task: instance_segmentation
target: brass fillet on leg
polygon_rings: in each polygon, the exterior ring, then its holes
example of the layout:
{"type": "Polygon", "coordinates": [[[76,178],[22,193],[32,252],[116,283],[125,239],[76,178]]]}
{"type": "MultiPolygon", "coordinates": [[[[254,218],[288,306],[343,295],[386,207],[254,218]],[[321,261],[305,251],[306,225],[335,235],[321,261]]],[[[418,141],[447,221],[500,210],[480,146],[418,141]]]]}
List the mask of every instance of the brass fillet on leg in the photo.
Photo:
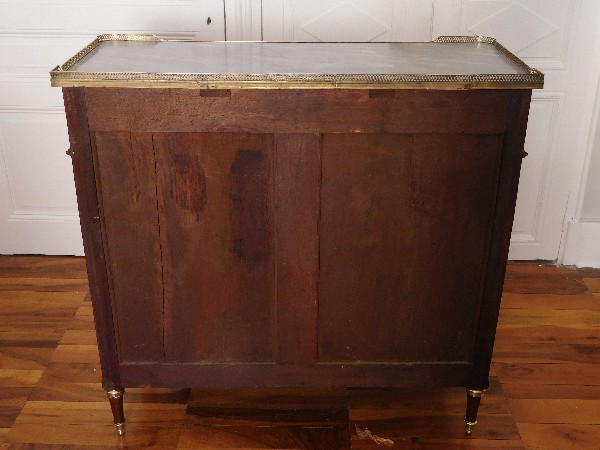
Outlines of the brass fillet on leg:
{"type": "Polygon", "coordinates": [[[116,428],[118,435],[120,436],[124,435],[125,431],[125,421],[123,407],[123,400],[124,390],[109,390],[106,392],[110,403],[113,416],[113,422],[116,428]]]}
{"type": "Polygon", "coordinates": [[[485,390],[479,390],[467,389],[467,395],[469,395],[471,397],[477,397],[481,398],[485,394],[485,390]]]}
{"type": "Polygon", "coordinates": [[[124,392],[124,390],[110,390],[106,392],[109,399],[114,398],[119,398],[123,396],[124,392]]]}
{"type": "Polygon", "coordinates": [[[465,431],[467,435],[471,434],[475,425],[477,424],[477,417],[480,401],[486,391],[483,390],[467,389],[467,409],[465,421],[465,431]]]}

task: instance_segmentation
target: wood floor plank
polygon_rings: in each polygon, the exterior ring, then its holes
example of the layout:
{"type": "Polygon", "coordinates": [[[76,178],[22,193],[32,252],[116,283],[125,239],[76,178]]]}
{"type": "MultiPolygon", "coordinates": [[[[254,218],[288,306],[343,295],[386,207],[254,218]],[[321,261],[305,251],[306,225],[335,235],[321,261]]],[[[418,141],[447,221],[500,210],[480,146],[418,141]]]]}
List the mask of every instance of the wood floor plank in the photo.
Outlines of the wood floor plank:
{"type": "Polygon", "coordinates": [[[87,279],[86,265],[84,257],[62,256],[4,256],[0,255],[0,277],[7,278],[28,278],[33,277],[71,279],[87,279]]]}
{"type": "Polygon", "coordinates": [[[345,426],[322,427],[314,427],[288,426],[259,428],[239,426],[196,426],[192,428],[185,428],[182,433],[177,449],[211,449],[224,448],[263,449],[267,448],[288,449],[335,450],[350,449],[350,433],[346,424],[345,426]]]}
{"type": "MultiPolygon", "coordinates": [[[[362,430],[367,429],[378,436],[394,440],[418,437],[452,439],[464,439],[464,414],[455,414],[455,415],[432,411],[430,415],[408,416],[389,418],[381,420],[355,421],[351,419],[351,423],[362,430]]],[[[478,423],[474,432],[474,437],[481,439],[492,439],[515,440],[520,438],[514,419],[511,414],[501,415],[491,415],[479,414],[478,423]]]]}
{"type": "Polygon", "coordinates": [[[75,314],[78,317],[86,316],[89,317],[93,317],[93,313],[92,304],[90,303],[83,303],[85,304],[80,304],[75,314]]]}
{"type": "Polygon", "coordinates": [[[518,425],[520,434],[526,445],[526,449],[561,450],[598,450],[600,439],[600,427],[593,425],[551,424],[530,424],[526,423],[518,425]]]}
{"type": "Polygon", "coordinates": [[[592,268],[586,267],[588,268],[577,268],[575,269],[579,275],[583,278],[600,278],[600,268],[592,268]]]}
{"type": "Polygon", "coordinates": [[[13,407],[21,405],[22,406],[27,399],[32,389],[33,388],[27,387],[5,387],[0,389],[0,407],[13,407]]]}
{"type": "Polygon", "coordinates": [[[579,294],[585,292],[587,289],[580,275],[575,270],[568,268],[552,266],[536,263],[513,263],[508,265],[506,275],[504,286],[504,292],[510,293],[561,294],[579,294]]]}
{"type": "Polygon", "coordinates": [[[72,320],[68,321],[67,330],[87,330],[95,332],[95,325],[93,317],[89,316],[75,316],[72,320]]]}
{"type": "Polygon", "coordinates": [[[536,385],[530,384],[510,383],[503,383],[503,389],[507,398],[540,399],[577,399],[600,400],[600,386],[596,385],[579,385],[575,377],[572,384],[554,385],[544,384],[536,385]]]}
{"type": "Polygon", "coordinates": [[[132,424],[128,424],[125,436],[121,437],[116,434],[113,423],[104,421],[96,423],[29,423],[17,420],[7,437],[14,442],[34,444],[52,444],[71,445],[77,448],[82,445],[105,446],[111,448],[163,448],[176,448],[182,429],[178,427],[158,427],[132,424]]]}
{"type": "Polygon", "coordinates": [[[15,443],[9,446],[9,450],[114,450],[116,446],[92,445],[77,444],[75,445],[54,444],[34,443],[15,443]]]}
{"type": "Polygon", "coordinates": [[[7,369],[43,370],[49,362],[54,351],[54,347],[28,347],[22,346],[16,347],[0,346],[0,368],[7,369]]]}
{"type": "Polygon", "coordinates": [[[69,318],[55,317],[48,318],[42,317],[34,317],[26,315],[18,315],[8,317],[0,316],[0,345],[13,346],[57,346],[70,320],[69,318]]]}
{"type": "Polygon", "coordinates": [[[67,345],[97,345],[97,338],[94,330],[88,329],[82,330],[66,330],[61,340],[61,343],[67,345]]]}
{"type": "Polygon", "coordinates": [[[213,425],[267,427],[291,426],[312,427],[321,427],[333,425],[348,425],[348,408],[334,408],[327,406],[322,407],[310,405],[298,406],[263,406],[251,404],[236,406],[188,406],[185,423],[196,425],[213,425]]]}
{"type": "Polygon", "coordinates": [[[464,450],[471,449],[494,450],[523,450],[524,447],[520,439],[514,440],[505,440],[493,439],[489,440],[466,437],[459,439],[421,438],[399,439],[395,440],[393,446],[389,447],[375,442],[371,439],[367,437],[358,437],[353,435],[351,447],[354,450],[381,450],[387,448],[402,450],[464,450]]]}
{"type": "MultiPolygon", "coordinates": [[[[421,389],[370,389],[350,390],[349,397],[349,402],[352,420],[360,420],[382,419],[391,416],[395,417],[405,414],[410,416],[431,414],[432,411],[443,411],[449,414],[464,414],[466,394],[464,388],[447,388],[421,389]]],[[[490,388],[486,391],[485,398],[480,410],[482,414],[510,414],[507,402],[504,397],[497,377],[490,377],[490,388]]]]}
{"type": "Polygon", "coordinates": [[[50,362],[47,366],[39,382],[40,383],[70,383],[74,382],[81,383],[101,383],[101,374],[99,365],[95,363],[72,363],[50,362]]]}
{"type": "Polygon", "coordinates": [[[65,363],[84,363],[99,364],[98,346],[91,344],[80,344],[72,345],[60,344],[53,353],[52,362],[65,363]]]}
{"type": "Polygon", "coordinates": [[[586,278],[588,277],[582,279],[590,292],[599,293],[600,293],[600,278],[586,278]]]}
{"type": "Polygon", "coordinates": [[[17,290],[35,292],[75,292],[84,294],[89,287],[87,279],[73,278],[74,279],[41,278],[6,278],[0,277],[0,291],[15,291],[17,290]]]}
{"type": "Polygon", "coordinates": [[[29,401],[60,401],[83,402],[103,402],[107,399],[105,393],[97,383],[79,383],[73,382],[53,383],[39,382],[29,396],[29,401]]]}
{"type": "Polygon", "coordinates": [[[61,317],[70,318],[81,305],[84,294],[81,292],[34,292],[22,290],[24,291],[0,291],[0,315],[3,317],[9,317],[15,315],[43,316],[44,318],[57,317],[61,317]]]}
{"type": "Polygon", "coordinates": [[[600,425],[600,400],[576,399],[514,399],[510,398],[509,404],[516,421],[520,423],[539,424],[571,424],[600,425]]]}
{"type": "Polygon", "coordinates": [[[576,363],[554,364],[547,363],[535,364],[511,364],[495,362],[494,366],[504,388],[507,383],[516,383],[530,385],[571,385],[575,382],[579,385],[593,385],[600,386],[600,364],[586,364],[576,363]]]}
{"type": "Polygon", "coordinates": [[[538,294],[506,293],[502,295],[502,310],[508,309],[553,310],[600,310],[600,299],[586,292],[586,293],[574,295],[538,294]]]}
{"type": "Polygon", "coordinates": [[[0,388],[9,387],[34,387],[39,380],[44,370],[6,369],[0,369],[0,388]]]}
{"type": "Polygon", "coordinates": [[[583,328],[587,329],[600,328],[600,310],[560,310],[546,309],[542,310],[522,309],[505,309],[500,312],[499,326],[503,327],[520,326],[559,326],[571,328],[583,328]]]}

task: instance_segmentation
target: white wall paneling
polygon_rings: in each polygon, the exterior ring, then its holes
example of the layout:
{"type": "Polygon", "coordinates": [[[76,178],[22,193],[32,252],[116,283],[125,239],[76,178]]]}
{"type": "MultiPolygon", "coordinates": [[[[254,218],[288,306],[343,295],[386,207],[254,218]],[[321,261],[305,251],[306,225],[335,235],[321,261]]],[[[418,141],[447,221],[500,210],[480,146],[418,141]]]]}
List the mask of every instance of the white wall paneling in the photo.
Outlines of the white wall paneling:
{"type": "Polygon", "coordinates": [[[271,41],[339,41],[343,42],[358,41],[430,41],[433,12],[433,0],[428,0],[262,0],[263,18],[263,39],[271,41]]]}
{"type": "Polygon", "coordinates": [[[101,33],[149,33],[167,37],[218,40],[225,40],[225,17],[223,0],[0,0],[0,253],[83,254],[70,158],[64,154],[68,147],[68,136],[60,89],[50,87],[48,70],[65,61],[101,33]]]}
{"type": "Polygon", "coordinates": [[[584,41],[589,37],[579,24],[589,8],[583,0],[436,0],[434,6],[433,37],[446,34],[473,34],[494,36],[504,45],[529,64],[543,71],[547,75],[544,90],[535,92],[531,108],[526,147],[530,155],[524,161],[510,252],[511,259],[539,259],[554,260],[558,258],[563,239],[563,229],[573,174],[572,170],[583,154],[578,146],[579,136],[588,132],[591,103],[586,97],[587,78],[590,74],[583,62],[585,57],[589,57],[589,48],[577,46],[577,39],[584,41]]]}
{"type": "Polygon", "coordinates": [[[114,32],[143,33],[152,32],[191,32],[206,40],[224,40],[224,17],[223,0],[128,0],[124,1],[112,0],[46,1],[42,0],[0,1],[0,32],[16,30],[22,33],[27,31],[35,33],[42,31],[63,32],[67,35],[82,33],[94,35],[101,33],[114,32]],[[208,16],[212,20],[207,23],[208,16]]]}
{"type": "Polygon", "coordinates": [[[226,25],[225,26],[226,40],[237,41],[258,41],[263,39],[262,32],[262,0],[225,0],[226,25]]]}
{"type": "Polygon", "coordinates": [[[0,108],[0,193],[0,246],[5,253],[83,254],[70,158],[64,152],[69,147],[63,110],[59,107],[15,108],[0,108]]]}
{"type": "MultiPolygon", "coordinates": [[[[595,118],[595,127],[591,136],[591,146],[586,168],[587,172],[585,175],[586,182],[582,190],[581,206],[579,212],[579,216],[580,220],[592,222],[600,222],[600,79],[597,94],[595,118]]],[[[600,240],[598,240],[598,247],[600,247],[600,240]]]]}
{"type": "MultiPolygon", "coordinates": [[[[594,124],[589,134],[586,156],[581,172],[581,183],[574,187],[579,188],[577,197],[570,206],[567,217],[565,240],[561,262],[576,265],[580,267],[595,267],[600,268],[600,74],[595,84],[596,99],[592,123],[594,124]]],[[[600,31],[597,36],[596,47],[600,53],[600,31]]],[[[600,65],[600,61],[594,60],[590,61],[590,66],[600,65]]],[[[597,10],[600,12],[600,5],[597,10]]]]}
{"type": "Polygon", "coordinates": [[[523,0],[519,1],[507,0],[436,0],[435,5],[435,18],[432,35],[454,34],[492,35],[508,48],[537,67],[542,65],[546,70],[564,68],[569,45],[569,40],[574,22],[573,17],[581,2],[574,0],[523,0]]]}
{"type": "Polygon", "coordinates": [[[564,93],[552,93],[544,91],[535,92],[530,109],[530,117],[525,145],[525,149],[528,155],[523,161],[522,170],[523,175],[520,180],[517,204],[512,234],[511,259],[528,259],[531,254],[542,255],[542,239],[545,226],[547,222],[548,205],[550,192],[550,174],[555,160],[557,136],[558,131],[557,124],[560,120],[559,114],[562,109],[564,93]]]}
{"type": "Polygon", "coordinates": [[[596,217],[594,221],[572,222],[569,223],[565,235],[565,243],[564,252],[562,256],[561,263],[569,265],[575,265],[579,267],[589,267],[600,268],[600,217],[596,217]]]}

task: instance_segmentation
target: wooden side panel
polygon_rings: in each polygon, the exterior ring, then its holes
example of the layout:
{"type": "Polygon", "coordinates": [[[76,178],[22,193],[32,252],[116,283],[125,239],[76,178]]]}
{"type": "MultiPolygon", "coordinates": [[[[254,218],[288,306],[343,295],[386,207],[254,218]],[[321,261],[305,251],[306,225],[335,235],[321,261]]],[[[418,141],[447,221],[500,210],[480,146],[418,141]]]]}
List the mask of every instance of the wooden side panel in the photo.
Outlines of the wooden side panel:
{"type": "Polygon", "coordinates": [[[481,267],[485,258],[497,185],[502,137],[498,135],[325,135],[323,139],[321,221],[320,230],[319,361],[470,361],[482,281],[481,267]]]}
{"type": "Polygon", "coordinates": [[[498,319],[503,286],[518,188],[528,116],[532,91],[514,91],[509,112],[506,119],[508,128],[505,136],[502,154],[498,200],[494,207],[494,216],[490,241],[491,241],[489,258],[484,262],[486,275],[481,302],[481,312],[477,329],[472,374],[468,387],[472,389],[486,389],[489,384],[489,374],[498,319]]]}
{"type": "Polygon", "coordinates": [[[111,275],[111,291],[116,318],[116,324],[120,361],[163,361],[163,291],[156,188],[155,164],[151,134],[111,133],[95,133],[95,149],[99,181],[103,228],[106,235],[105,242],[107,261],[111,275]]]}
{"type": "Polygon", "coordinates": [[[316,134],[276,135],[276,203],[277,259],[278,345],[278,363],[283,364],[308,364],[316,362],[317,352],[317,323],[318,231],[320,187],[320,152],[321,136],[316,134]]]}
{"type": "Polygon", "coordinates": [[[271,361],[276,358],[276,305],[273,203],[273,136],[261,134],[199,133],[155,134],[154,139],[158,170],[159,216],[163,262],[165,315],[165,352],[167,361],[220,362],[250,362],[271,361]]]}
{"type": "Polygon", "coordinates": [[[104,252],[103,238],[99,218],[99,204],[91,142],[88,126],[85,92],[84,88],[65,88],[63,92],[69,134],[70,152],[72,156],[73,168],[86,262],[92,301],[102,376],[103,389],[122,389],[116,343],[112,306],[110,301],[109,282],[104,252]]]}

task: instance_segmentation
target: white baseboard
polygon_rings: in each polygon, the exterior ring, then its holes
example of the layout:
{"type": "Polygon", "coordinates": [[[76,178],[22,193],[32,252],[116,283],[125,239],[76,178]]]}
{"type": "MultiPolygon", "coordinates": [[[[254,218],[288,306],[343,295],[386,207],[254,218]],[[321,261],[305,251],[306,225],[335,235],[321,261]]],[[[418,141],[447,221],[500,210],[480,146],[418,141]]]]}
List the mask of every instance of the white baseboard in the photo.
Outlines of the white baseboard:
{"type": "Polygon", "coordinates": [[[594,222],[569,222],[567,229],[563,251],[559,263],[567,265],[574,265],[578,267],[589,267],[600,268],[600,221],[594,222]]]}

